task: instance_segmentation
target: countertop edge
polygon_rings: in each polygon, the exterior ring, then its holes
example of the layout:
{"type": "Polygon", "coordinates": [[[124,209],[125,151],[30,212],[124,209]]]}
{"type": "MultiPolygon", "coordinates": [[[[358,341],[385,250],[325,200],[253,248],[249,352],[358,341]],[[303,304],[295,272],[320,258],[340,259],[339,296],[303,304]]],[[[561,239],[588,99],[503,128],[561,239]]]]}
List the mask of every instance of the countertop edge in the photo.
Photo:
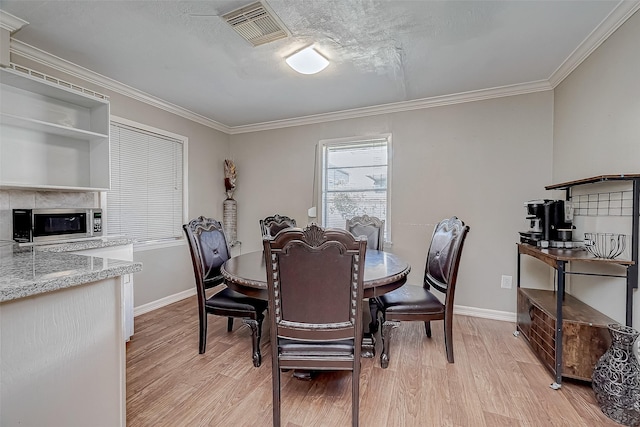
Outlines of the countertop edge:
{"type": "Polygon", "coordinates": [[[66,242],[51,244],[34,245],[35,250],[50,252],[69,252],[108,247],[118,246],[131,244],[135,243],[133,239],[125,237],[113,238],[115,237],[105,237],[107,238],[94,239],[79,241],[66,242]]]}
{"type": "Polygon", "coordinates": [[[75,268],[72,264],[58,272],[52,272],[49,278],[46,273],[41,277],[25,278],[9,276],[0,287],[0,303],[37,295],[116,277],[141,271],[143,266],[141,262],[136,262],[108,259],[97,257],[87,257],[83,255],[51,254],[51,256],[60,257],[61,265],[66,266],[65,261],[70,257],[87,258],[92,259],[91,269],[83,268],[75,268]],[[105,263],[94,269],[93,262],[105,263]]]}

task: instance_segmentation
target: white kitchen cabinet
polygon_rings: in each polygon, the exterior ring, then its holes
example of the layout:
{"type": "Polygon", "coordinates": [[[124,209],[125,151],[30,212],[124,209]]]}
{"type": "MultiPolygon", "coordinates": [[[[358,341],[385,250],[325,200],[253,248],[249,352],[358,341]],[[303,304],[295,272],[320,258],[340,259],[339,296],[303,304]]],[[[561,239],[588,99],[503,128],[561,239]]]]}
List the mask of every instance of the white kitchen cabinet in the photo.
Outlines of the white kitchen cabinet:
{"type": "Polygon", "coordinates": [[[80,427],[95,426],[124,427],[126,423],[126,358],[125,343],[122,339],[120,311],[121,289],[119,276],[0,303],[0,325],[1,349],[0,426],[49,426],[80,427]]]}
{"type": "Polygon", "coordinates": [[[15,68],[0,68],[0,188],[29,188],[74,191],[105,191],[110,189],[109,101],[105,96],[25,68],[11,65],[15,68]]]}
{"type": "MultiPolygon", "coordinates": [[[[121,300],[123,317],[123,327],[125,340],[129,341],[134,332],[134,301],[133,274],[125,274],[120,277],[123,295],[121,300]]],[[[95,248],[72,251],[70,253],[82,255],[91,256],[129,261],[133,262],[133,243],[130,244],[95,248]]]]}

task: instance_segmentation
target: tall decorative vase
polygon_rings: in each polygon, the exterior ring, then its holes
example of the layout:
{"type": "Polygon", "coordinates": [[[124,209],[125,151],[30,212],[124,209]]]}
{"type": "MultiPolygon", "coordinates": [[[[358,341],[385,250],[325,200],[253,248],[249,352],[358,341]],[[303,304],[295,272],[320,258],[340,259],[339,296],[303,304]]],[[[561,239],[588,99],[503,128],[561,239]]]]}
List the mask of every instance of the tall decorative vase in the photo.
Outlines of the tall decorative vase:
{"type": "Polygon", "coordinates": [[[227,198],[223,203],[223,228],[229,245],[232,246],[237,242],[237,202],[232,198],[227,198]]]}
{"type": "Polygon", "coordinates": [[[610,347],[597,362],[593,372],[592,385],[598,403],[603,413],[616,422],[628,426],[640,426],[640,364],[638,360],[638,351],[635,343],[640,333],[633,328],[612,323],[608,328],[613,342],[610,347]]]}

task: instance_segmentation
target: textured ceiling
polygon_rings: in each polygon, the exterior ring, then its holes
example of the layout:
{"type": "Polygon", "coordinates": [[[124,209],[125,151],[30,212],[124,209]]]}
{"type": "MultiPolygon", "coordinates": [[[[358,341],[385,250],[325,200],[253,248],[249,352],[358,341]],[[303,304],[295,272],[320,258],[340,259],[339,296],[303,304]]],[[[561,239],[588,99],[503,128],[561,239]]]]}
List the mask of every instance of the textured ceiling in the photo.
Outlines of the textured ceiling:
{"type": "Polygon", "coordinates": [[[233,127],[372,106],[410,101],[471,91],[547,80],[619,3],[615,1],[476,1],[269,0],[268,4],[290,31],[293,36],[254,48],[230,28],[220,16],[252,1],[145,1],[81,0],[70,1],[0,0],[0,8],[30,23],[13,35],[15,39],[229,127],[233,127]],[[284,56],[312,43],[332,62],[327,69],[314,76],[298,75],[285,64],[284,56]]]}

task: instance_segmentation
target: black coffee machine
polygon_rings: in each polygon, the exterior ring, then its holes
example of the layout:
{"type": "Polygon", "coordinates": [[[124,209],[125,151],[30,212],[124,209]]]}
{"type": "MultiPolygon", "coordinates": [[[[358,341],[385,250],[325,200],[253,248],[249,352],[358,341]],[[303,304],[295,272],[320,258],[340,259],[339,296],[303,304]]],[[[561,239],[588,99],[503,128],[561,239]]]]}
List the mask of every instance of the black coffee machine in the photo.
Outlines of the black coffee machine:
{"type": "Polygon", "coordinates": [[[554,200],[543,199],[530,201],[525,203],[526,212],[527,214],[526,218],[529,222],[529,230],[525,232],[520,232],[521,242],[530,244],[544,248],[550,247],[561,248],[574,248],[574,242],[572,241],[573,219],[573,206],[571,202],[562,200],[554,200]]]}

